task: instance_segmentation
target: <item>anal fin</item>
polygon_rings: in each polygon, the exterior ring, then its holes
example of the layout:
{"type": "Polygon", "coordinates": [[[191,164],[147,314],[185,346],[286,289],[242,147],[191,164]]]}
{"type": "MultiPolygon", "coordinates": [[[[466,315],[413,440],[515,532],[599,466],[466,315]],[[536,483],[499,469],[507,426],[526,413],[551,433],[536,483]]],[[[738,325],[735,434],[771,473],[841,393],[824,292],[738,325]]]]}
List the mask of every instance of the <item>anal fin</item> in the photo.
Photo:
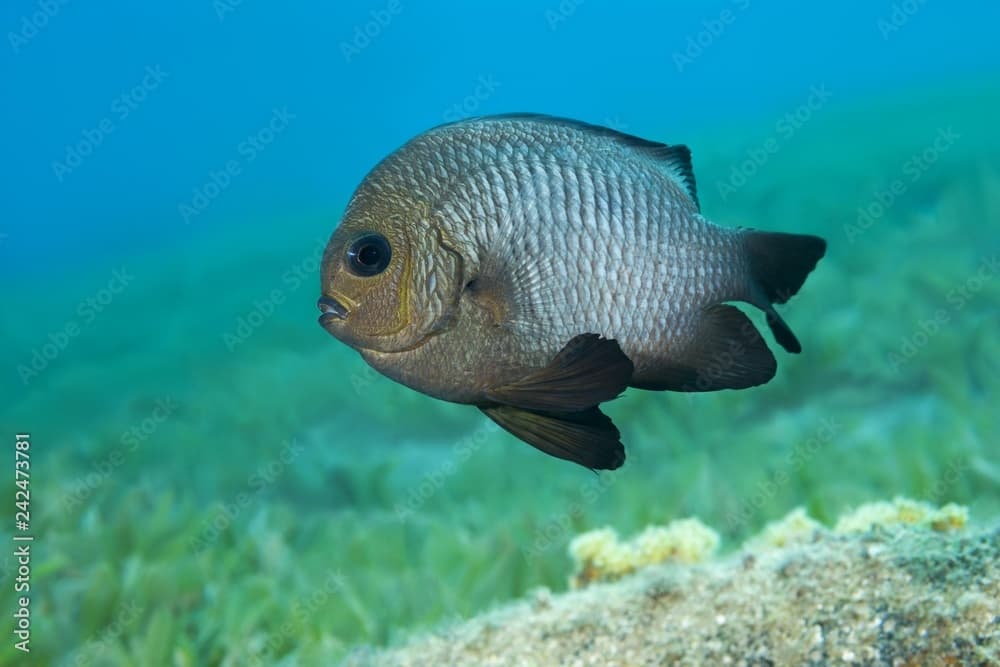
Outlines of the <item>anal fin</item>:
{"type": "Polygon", "coordinates": [[[712,391],[724,389],[742,389],[766,383],[775,375],[776,361],[754,323],[741,311],[732,305],[718,304],[705,309],[698,317],[687,347],[672,354],[669,360],[632,384],[642,389],[694,392],[712,391]]]}
{"type": "Polygon", "coordinates": [[[596,334],[581,334],[570,340],[548,365],[511,383],[490,390],[485,394],[490,401],[531,410],[566,412],[578,412],[617,397],[627,388],[633,374],[633,365],[615,340],[603,338],[596,334]]]}
{"type": "Polygon", "coordinates": [[[611,470],[619,468],[625,460],[625,454],[618,430],[613,421],[596,407],[577,412],[561,413],[531,411],[504,405],[480,408],[486,415],[500,426],[523,441],[552,456],[573,462],[593,470],[611,470]]]}

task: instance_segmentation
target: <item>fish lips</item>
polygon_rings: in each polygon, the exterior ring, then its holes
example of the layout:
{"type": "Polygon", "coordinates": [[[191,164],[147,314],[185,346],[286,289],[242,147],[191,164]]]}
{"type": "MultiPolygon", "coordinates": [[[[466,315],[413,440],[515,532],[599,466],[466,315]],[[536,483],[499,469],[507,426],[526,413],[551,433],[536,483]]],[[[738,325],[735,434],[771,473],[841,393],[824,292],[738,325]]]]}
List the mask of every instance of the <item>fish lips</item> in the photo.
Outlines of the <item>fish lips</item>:
{"type": "Polygon", "coordinates": [[[320,325],[332,333],[332,326],[334,322],[346,320],[349,313],[348,309],[344,305],[334,298],[329,296],[324,295],[319,298],[317,302],[317,306],[321,313],[318,319],[320,325]]]}

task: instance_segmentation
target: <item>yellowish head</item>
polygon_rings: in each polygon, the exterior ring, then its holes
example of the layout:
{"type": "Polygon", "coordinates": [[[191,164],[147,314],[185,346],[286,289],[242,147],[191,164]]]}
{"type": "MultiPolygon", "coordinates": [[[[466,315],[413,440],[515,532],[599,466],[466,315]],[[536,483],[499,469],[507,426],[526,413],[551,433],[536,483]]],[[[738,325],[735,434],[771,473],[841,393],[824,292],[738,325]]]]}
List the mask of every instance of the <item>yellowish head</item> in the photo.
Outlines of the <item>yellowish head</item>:
{"type": "Polygon", "coordinates": [[[325,249],[321,271],[320,324],[335,337],[356,349],[383,352],[399,352],[414,348],[447,327],[456,309],[461,288],[461,257],[443,243],[438,231],[428,220],[427,207],[401,198],[371,194],[355,197],[325,249]]]}

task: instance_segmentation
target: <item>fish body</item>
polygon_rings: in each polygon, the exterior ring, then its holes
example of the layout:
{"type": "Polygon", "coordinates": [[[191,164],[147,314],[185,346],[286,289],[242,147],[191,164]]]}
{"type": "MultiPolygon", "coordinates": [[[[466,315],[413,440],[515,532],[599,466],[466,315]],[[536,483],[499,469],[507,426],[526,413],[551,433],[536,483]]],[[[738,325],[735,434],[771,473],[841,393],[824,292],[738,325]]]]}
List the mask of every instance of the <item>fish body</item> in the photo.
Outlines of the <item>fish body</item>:
{"type": "Polygon", "coordinates": [[[767,382],[775,373],[775,359],[750,319],[726,301],[744,301],[763,309],[778,342],[793,353],[801,350],[798,341],[772,306],[795,294],[825,251],[825,241],[816,237],[720,227],[701,216],[688,148],[657,143],[577,121],[525,114],[479,118],[441,126],[418,136],[378,164],[357,189],[327,247],[322,270],[321,324],[383,374],[416,390],[444,400],[475,405],[511,432],[548,453],[595,468],[615,468],[625,459],[616,428],[597,406],[629,387],[657,390],[698,391],[749,387],[767,382]]]}

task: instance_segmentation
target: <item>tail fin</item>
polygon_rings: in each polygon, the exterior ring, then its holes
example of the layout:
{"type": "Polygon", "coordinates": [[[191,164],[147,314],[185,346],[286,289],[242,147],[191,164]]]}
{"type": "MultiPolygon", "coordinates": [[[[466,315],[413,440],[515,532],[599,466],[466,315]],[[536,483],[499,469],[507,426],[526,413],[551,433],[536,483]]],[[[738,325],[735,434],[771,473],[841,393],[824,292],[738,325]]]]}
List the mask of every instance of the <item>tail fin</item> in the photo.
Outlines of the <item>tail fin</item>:
{"type": "Polygon", "coordinates": [[[784,303],[798,292],[809,274],[826,252],[826,241],[817,236],[746,230],[745,240],[750,266],[751,282],[754,290],[749,301],[765,312],[768,324],[778,343],[789,352],[797,353],[801,351],[801,346],[792,331],[773,308],[774,303],[784,303]]]}

